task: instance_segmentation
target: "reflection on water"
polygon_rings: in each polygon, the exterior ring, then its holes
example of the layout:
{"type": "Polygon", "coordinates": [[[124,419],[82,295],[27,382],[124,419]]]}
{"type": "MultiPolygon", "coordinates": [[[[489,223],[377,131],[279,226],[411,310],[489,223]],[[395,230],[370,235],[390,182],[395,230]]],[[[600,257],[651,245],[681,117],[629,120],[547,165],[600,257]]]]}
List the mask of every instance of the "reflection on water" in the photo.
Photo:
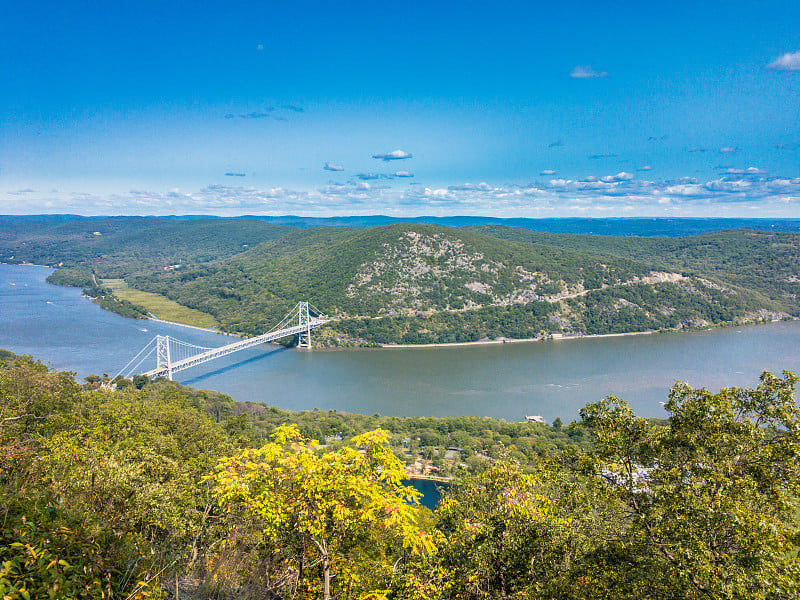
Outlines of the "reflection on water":
{"type": "MultiPolygon", "coordinates": [[[[319,408],[368,414],[403,415],[484,415],[516,421],[528,414],[541,414],[549,422],[558,416],[567,421],[576,418],[580,407],[612,393],[627,400],[643,416],[661,416],[668,389],[678,379],[697,387],[754,386],[762,370],[800,372],[800,321],[701,332],[463,347],[371,350],[306,351],[267,345],[246,350],[177,374],[180,382],[221,391],[241,401],[252,400],[295,410],[319,408]]],[[[168,335],[202,346],[220,346],[232,341],[229,336],[157,322],[128,320],[98,308],[76,289],[47,285],[44,280],[50,269],[39,267],[0,265],[0,347],[35,356],[59,369],[76,371],[80,377],[93,373],[114,375],[157,334],[168,335]]]]}

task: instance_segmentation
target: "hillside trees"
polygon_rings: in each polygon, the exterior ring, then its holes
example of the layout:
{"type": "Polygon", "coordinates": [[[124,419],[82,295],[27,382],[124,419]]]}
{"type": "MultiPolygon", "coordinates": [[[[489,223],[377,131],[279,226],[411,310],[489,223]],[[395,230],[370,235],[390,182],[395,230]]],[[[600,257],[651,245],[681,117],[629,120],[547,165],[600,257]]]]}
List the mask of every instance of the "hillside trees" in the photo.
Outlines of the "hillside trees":
{"type": "Polygon", "coordinates": [[[152,386],[142,390],[82,390],[70,373],[56,373],[29,358],[16,356],[7,367],[0,366],[0,532],[0,596],[7,598],[85,597],[90,598],[124,597],[161,598],[161,577],[199,554],[208,530],[206,519],[212,504],[199,478],[211,469],[220,455],[233,451],[221,427],[190,406],[188,399],[176,391],[152,386]]]}
{"type": "MultiPolygon", "coordinates": [[[[419,493],[401,484],[404,474],[401,463],[388,446],[386,433],[378,430],[357,436],[352,441],[362,452],[348,446],[319,456],[317,442],[303,438],[295,426],[281,426],[274,432],[273,441],[258,449],[248,449],[237,455],[222,460],[213,477],[218,500],[227,511],[242,511],[254,517],[264,536],[275,544],[274,549],[292,569],[280,582],[299,591],[300,597],[316,597],[320,592],[325,600],[335,597],[361,597],[378,592],[386,583],[379,578],[387,568],[392,545],[399,544],[414,554],[430,552],[435,548],[432,538],[418,527],[416,509],[409,503],[417,501],[419,493]]],[[[280,587],[273,592],[286,593],[280,587]]]]}
{"type": "Polygon", "coordinates": [[[800,480],[800,415],[793,391],[798,378],[789,372],[780,377],[765,372],[757,389],[726,388],[716,394],[679,383],[672,388],[666,408],[671,416],[666,427],[653,427],[633,413],[624,402],[612,397],[581,410],[585,424],[593,430],[597,449],[595,457],[631,526],[624,538],[609,544],[598,553],[597,586],[614,590],[610,597],[625,597],[623,590],[636,590],[640,596],[657,593],[667,581],[674,597],[703,598],[795,598],[800,590],[800,565],[791,552],[800,541],[796,511],[800,480]],[[640,571],[626,573],[614,565],[619,562],[640,565],[640,571]],[[638,581],[627,578],[634,573],[638,581]]]}
{"type": "Polygon", "coordinates": [[[448,584],[443,598],[464,599],[530,597],[546,597],[561,573],[567,570],[580,546],[576,515],[564,511],[546,473],[524,473],[514,461],[505,459],[492,462],[482,473],[460,479],[436,510],[436,524],[444,536],[438,556],[441,570],[448,584]]]}
{"type": "Polygon", "coordinates": [[[610,397],[584,408],[581,423],[556,428],[473,417],[434,418],[362,416],[323,410],[296,413],[234,402],[226,397],[159,380],[138,390],[82,389],[70,373],[56,373],[31,359],[0,353],[0,598],[164,598],[179,576],[193,581],[194,597],[255,599],[282,598],[427,598],[431,600],[534,598],[625,600],[648,598],[692,600],[787,600],[799,594],[800,413],[794,394],[796,376],[763,374],[755,389],[727,388],[716,393],[676,383],[665,406],[670,418],[656,422],[638,418],[622,400],[610,397]],[[415,506],[416,493],[402,485],[404,447],[456,445],[471,453],[475,442],[492,453],[464,459],[476,466],[472,473],[460,472],[433,515],[415,506]],[[304,436],[343,435],[324,448],[304,436]],[[569,434],[581,441],[586,431],[592,442],[566,444],[569,434]]]}

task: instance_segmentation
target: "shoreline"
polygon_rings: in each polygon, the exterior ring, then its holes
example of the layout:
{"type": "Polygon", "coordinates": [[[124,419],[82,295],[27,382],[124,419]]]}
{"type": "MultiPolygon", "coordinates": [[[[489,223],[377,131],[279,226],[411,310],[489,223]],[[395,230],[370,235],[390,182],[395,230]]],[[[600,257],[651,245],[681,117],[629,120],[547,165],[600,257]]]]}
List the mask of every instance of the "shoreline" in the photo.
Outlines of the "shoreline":
{"type": "MultiPolygon", "coordinates": [[[[383,344],[378,348],[385,349],[428,348],[461,347],[491,345],[498,345],[520,343],[527,343],[547,341],[561,341],[577,339],[588,339],[644,335],[659,333],[659,330],[648,330],[646,331],[604,334],[587,334],[567,335],[559,333],[554,334],[548,337],[543,337],[514,339],[508,338],[492,340],[482,340],[471,342],[436,343],[420,344],[383,344]]],[[[671,331],[681,331],[676,329],[671,331]]]]}
{"type": "MultiPolygon", "coordinates": [[[[473,342],[434,343],[422,344],[382,344],[377,349],[439,348],[496,345],[550,341],[562,341],[588,339],[596,339],[648,335],[663,333],[676,333],[706,331],[731,328],[773,324],[784,321],[795,321],[799,319],[791,316],[790,318],[774,319],[765,322],[757,321],[744,323],[720,325],[711,325],[700,328],[674,329],[651,330],[631,332],[600,334],[577,334],[573,335],[556,333],[548,337],[513,339],[482,340],[473,342]]],[[[335,351],[338,348],[330,348],[335,351]]]]}
{"type": "Polygon", "coordinates": [[[151,321],[193,329],[233,337],[244,339],[234,334],[223,332],[213,328],[208,328],[186,324],[177,322],[160,319],[154,316],[150,315],[144,320],[151,321]]]}

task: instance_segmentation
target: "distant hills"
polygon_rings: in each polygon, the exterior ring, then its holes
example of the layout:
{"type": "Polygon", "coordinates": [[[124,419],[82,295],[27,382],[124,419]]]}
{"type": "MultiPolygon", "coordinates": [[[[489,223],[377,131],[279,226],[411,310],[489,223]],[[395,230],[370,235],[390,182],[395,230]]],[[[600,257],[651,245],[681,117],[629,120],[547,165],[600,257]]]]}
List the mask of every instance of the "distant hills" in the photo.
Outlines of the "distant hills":
{"type": "Polygon", "coordinates": [[[25,223],[41,226],[67,221],[104,222],[139,220],[208,221],[256,220],[268,223],[305,229],[323,227],[367,228],[404,222],[437,224],[452,227],[464,227],[484,225],[498,225],[542,232],[585,234],[589,235],[663,237],[687,236],[733,229],[747,229],[782,232],[800,232],[800,219],[728,218],[648,218],[638,217],[616,218],[501,218],[478,216],[460,216],[442,217],[430,216],[408,217],[392,217],[381,215],[332,217],[270,216],[246,216],[231,218],[190,215],[159,217],[87,217],[75,215],[41,215],[7,216],[0,215],[0,231],[10,225],[25,223]]]}
{"type": "Polygon", "coordinates": [[[193,264],[204,263],[234,255],[265,241],[285,235],[296,228],[254,220],[199,218],[185,221],[154,217],[115,217],[91,218],[60,215],[19,217],[0,216],[0,262],[31,263],[94,271],[106,277],[123,277],[139,272],[150,272],[167,266],[184,263],[193,264]]]}
{"type": "MultiPolygon", "coordinates": [[[[256,335],[277,322],[297,300],[306,299],[337,320],[316,335],[327,345],[417,344],[544,337],[556,334],[604,334],[736,323],[800,315],[800,234],[774,231],[735,230],[688,237],[631,237],[563,234],[490,224],[451,227],[426,223],[399,223],[370,227],[355,224],[385,217],[339,219],[351,226],[306,228],[254,219],[78,218],[0,218],[0,261],[60,265],[53,282],[90,287],[97,278],[124,277],[131,287],[161,295],[214,316],[225,331],[256,335]]],[[[647,219],[582,221],[580,227],[600,226],[611,230],[623,221],[641,230],[647,219]]],[[[651,228],[674,229],[686,221],[708,228],[711,220],[658,220],[651,228]]],[[[561,227],[578,227],[577,220],[561,220],[561,227]]],[[[793,220],[779,226],[792,227],[793,220]]]]}

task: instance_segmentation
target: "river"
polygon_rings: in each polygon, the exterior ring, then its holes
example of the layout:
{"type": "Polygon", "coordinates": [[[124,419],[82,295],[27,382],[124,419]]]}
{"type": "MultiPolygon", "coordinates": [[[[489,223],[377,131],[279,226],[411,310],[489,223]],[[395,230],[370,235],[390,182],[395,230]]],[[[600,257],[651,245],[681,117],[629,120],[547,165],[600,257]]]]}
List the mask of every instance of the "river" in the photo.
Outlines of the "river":
{"type": "MultiPolygon", "coordinates": [[[[612,393],[627,400],[642,416],[665,416],[661,405],[675,379],[714,390],[722,386],[755,386],[762,370],[800,372],[800,321],[764,325],[648,335],[462,347],[307,351],[268,345],[240,352],[177,374],[177,380],[188,385],[221,391],[240,401],[251,400],[295,410],[319,408],[368,414],[437,416],[476,415],[522,421],[527,413],[542,415],[548,422],[559,416],[564,421],[574,420],[582,406],[612,393]]],[[[126,319],[97,307],[77,289],[50,285],[44,281],[52,268],[0,264],[0,347],[21,354],[30,354],[57,369],[75,371],[81,378],[91,373],[115,375],[158,333],[203,346],[222,346],[233,339],[227,336],[166,323],[126,319]]]]}

